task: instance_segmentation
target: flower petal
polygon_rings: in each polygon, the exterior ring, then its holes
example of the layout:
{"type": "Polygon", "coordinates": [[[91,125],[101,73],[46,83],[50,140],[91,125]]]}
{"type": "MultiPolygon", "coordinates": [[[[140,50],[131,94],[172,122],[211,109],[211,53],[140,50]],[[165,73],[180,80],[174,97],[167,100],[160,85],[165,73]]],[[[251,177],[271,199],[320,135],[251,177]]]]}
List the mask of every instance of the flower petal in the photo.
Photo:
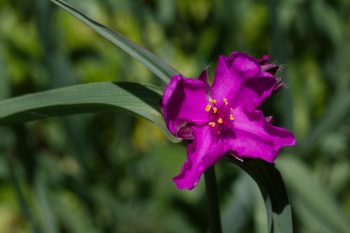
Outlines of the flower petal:
{"type": "Polygon", "coordinates": [[[270,56],[266,54],[264,55],[263,56],[263,57],[258,60],[259,64],[261,65],[265,65],[269,64],[270,56]]]}
{"type": "Polygon", "coordinates": [[[202,81],[206,84],[209,89],[210,87],[209,81],[208,70],[206,69],[204,69],[199,76],[198,79],[202,81]]]}
{"type": "Polygon", "coordinates": [[[208,102],[208,97],[207,93],[206,84],[202,80],[187,78],[179,75],[172,78],[170,82],[166,87],[164,91],[161,105],[165,121],[167,126],[171,132],[176,136],[181,126],[186,126],[187,123],[201,124],[209,121],[209,116],[205,109],[208,102]]]}
{"type": "Polygon", "coordinates": [[[272,163],[277,156],[280,149],[285,146],[294,146],[296,142],[294,135],[283,128],[272,126],[268,119],[264,117],[262,112],[257,110],[253,111],[249,111],[238,106],[233,112],[235,119],[233,123],[233,127],[234,137],[230,140],[231,150],[236,153],[238,157],[259,158],[272,163]]]}
{"type": "Polygon", "coordinates": [[[261,67],[259,61],[253,57],[237,52],[233,52],[230,57],[220,56],[215,73],[214,82],[212,88],[212,97],[219,101],[225,98],[235,107],[238,106],[243,106],[248,109],[252,110],[259,106],[265,99],[271,95],[278,79],[268,72],[261,72],[261,67]]]}
{"type": "Polygon", "coordinates": [[[269,55],[265,55],[260,59],[258,60],[261,66],[262,72],[267,72],[273,75],[278,71],[280,70],[280,66],[279,66],[275,64],[269,63],[270,57],[269,55]]]}
{"type": "Polygon", "coordinates": [[[182,168],[181,173],[172,179],[176,184],[178,189],[187,189],[191,190],[197,185],[203,172],[209,167],[213,165],[228,152],[230,144],[226,143],[226,138],[221,136],[217,133],[216,129],[206,126],[200,127],[194,127],[194,139],[192,143],[187,146],[187,159],[182,168]]]}
{"type": "Polygon", "coordinates": [[[265,99],[271,96],[277,83],[277,79],[272,76],[266,75],[259,77],[246,79],[246,80],[238,91],[237,91],[235,96],[232,101],[232,106],[234,107],[238,106],[242,106],[250,110],[253,110],[260,106],[265,99]]]}

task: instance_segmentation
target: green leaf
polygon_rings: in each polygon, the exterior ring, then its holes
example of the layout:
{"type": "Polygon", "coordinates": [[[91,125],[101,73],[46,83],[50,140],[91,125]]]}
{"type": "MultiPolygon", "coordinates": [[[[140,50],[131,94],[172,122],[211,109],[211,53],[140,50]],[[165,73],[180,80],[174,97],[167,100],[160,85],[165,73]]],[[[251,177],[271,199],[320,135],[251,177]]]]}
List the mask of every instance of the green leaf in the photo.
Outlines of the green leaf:
{"type": "Polygon", "coordinates": [[[293,231],[291,208],[289,203],[287,194],[285,186],[282,178],[280,173],[274,165],[261,160],[255,159],[247,159],[241,162],[236,159],[229,157],[230,161],[238,166],[250,175],[254,179],[258,186],[263,196],[267,213],[268,225],[268,233],[292,233],[293,231]]]}
{"type": "Polygon", "coordinates": [[[0,48],[0,100],[6,98],[10,95],[10,78],[7,71],[7,67],[3,56],[3,50],[1,46],[0,48]]]}
{"type": "Polygon", "coordinates": [[[226,203],[225,207],[223,211],[222,218],[223,232],[238,233],[243,231],[243,229],[249,221],[255,204],[256,204],[256,194],[258,191],[258,189],[248,175],[243,173],[238,176],[232,184],[230,196],[226,203]]]}
{"type": "Polygon", "coordinates": [[[61,7],[72,15],[86,24],[91,28],[115,45],[123,50],[137,60],[143,64],[152,72],[162,80],[167,83],[173,75],[180,74],[175,69],[165,62],[160,58],[149,51],[137,45],[118,32],[116,32],[98,22],[95,21],[76,9],[74,8],[64,1],[60,0],[50,0],[54,3],[61,7]]]}
{"type": "Polygon", "coordinates": [[[282,171],[289,188],[293,192],[293,196],[297,204],[295,209],[298,213],[299,216],[308,216],[308,218],[300,218],[308,228],[314,228],[315,232],[337,232],[341,233],[349,232],[350,226],[350,221],[341,210],[328,190],[326,185],[322,185],[321,183],[310,171],[303,163],[294,158],[282,158],[277,162],[282,171]],[[310,224],[310,219],[311,219],[318,224],[310,224]]]}
{"type": "Polygon", "coordinates": [[[38,176],[35,180],[34,192],[35,192],[34,198],[37,210],[37,212],[41,221],[42,228],[43,228],[46,233],[57,233],[59,232],[57,223],[53,213],[52,208],[50,197],[50,193],[47,186],[46,181],[46,177],[44,176],[38,175],[38,176]]]}
{"type": "Polygon", "coordinates": [[[161,98],[159,94],[159,88],[149,85],[142,85],[137,83],[123,82],[116,83],[104,82],[98,83],[76,85],[12,98],[0,101],[0,126],[8,124],[20,123],[47,117],[66,115],[81,113],[89,113],[107,111],[113,111],[119,108],[125,109],[137,114],[149,120],[159,127],[168,139],[174,142],[179,142],[168,131],[161,116],[159,105],[161,98]]]}

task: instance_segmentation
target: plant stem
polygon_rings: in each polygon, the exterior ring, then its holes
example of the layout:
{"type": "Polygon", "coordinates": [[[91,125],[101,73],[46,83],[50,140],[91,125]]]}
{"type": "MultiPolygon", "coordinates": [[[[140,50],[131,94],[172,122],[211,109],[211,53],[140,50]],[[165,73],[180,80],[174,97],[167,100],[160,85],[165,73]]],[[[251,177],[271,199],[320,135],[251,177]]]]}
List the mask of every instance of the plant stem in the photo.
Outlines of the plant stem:
{"type": "Polygon", "coordinates": [[[216,181],[215,170],[215,166],[212,166],[206,170],[205,175],[204,173],[205,178],[205,182],[207,195],[208,202],[209,224],[210,233],[222,233],[221,221],[220,214],[218,199],[217,185],[216,181]]]}

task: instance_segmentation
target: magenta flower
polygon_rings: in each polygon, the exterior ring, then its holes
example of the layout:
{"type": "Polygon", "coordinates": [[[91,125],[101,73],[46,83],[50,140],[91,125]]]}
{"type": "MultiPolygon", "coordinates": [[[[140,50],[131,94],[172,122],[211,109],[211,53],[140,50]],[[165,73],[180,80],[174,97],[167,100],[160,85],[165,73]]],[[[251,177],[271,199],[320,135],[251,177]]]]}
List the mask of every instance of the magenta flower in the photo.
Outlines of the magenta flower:
{"type": "Polygon", "coordinates": [[[284,129],[271,125],[271,117],[264,117],[263,112],[257,109],[265,99],[269,97],[283,86],[274,75],[279,69],[278,65],[268,63],[269,57],[265,55],[262,59],[258,60],[248,55],[234,51],[229,57],[220,56],[216,69],[213,84],[209,84],[207,70],[203,71],[198,79],[185,78],[180,75],[172,77],[164,92],[161,105],[167,127],[176,137],[187,140],[191,140],[187,147],[187,160],[184,164],[180,174],[173,179],[179,189],[192,189],[197,185],[202,174],[207,168],[213,165],[226,154],[230,154],[238,158],[258,158],[272,163],[283,146],[293,146],[296,142],[293,134],[284,129]]]}

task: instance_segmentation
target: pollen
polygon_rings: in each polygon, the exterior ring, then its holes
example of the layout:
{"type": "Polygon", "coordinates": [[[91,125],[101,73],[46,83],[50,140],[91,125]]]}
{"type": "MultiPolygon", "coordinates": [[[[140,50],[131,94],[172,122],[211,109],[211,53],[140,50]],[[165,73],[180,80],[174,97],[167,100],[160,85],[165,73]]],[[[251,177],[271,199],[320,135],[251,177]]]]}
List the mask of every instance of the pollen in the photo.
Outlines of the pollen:
{"type": "Polygon", "coordinates": [[[223,98],[224,104],[227,105],[228,105],[228,101],[227,98],[223,98]]]}
{"type": "Polygon", "coordinates": [[[217,113],[217,109],[218,111],[217,107],[213,107],[213,113],[217,113]]]}
{"type": "Polygon", "coordinates": [[[210,99],[209,101],[214,104],[216,103],[216,99],[210,99]]]}
{"type": "Polygon", "coordinates": [[[209,122],[208,125],[212,127],[215,127],[216,123],[215,125],[215,122],[209,122]]]}
{"type": "Polygon", "coordinates": [[[223,122],[223,119],[221,118],[220,118],[216,121],[220,124],[224,123],[223,122]]]}
{"type": "Polygon", "coordinates": [[[206,104],[205,111],[209,112],[211,108],[211,105],[208,104],[207,106],[206,104]]]}
{"type": "Polygon", "coordinates": [[[229,116],[231,121],[233,121],[235,119],[233,115],[231,113],[230,116],[229,116]]]}

